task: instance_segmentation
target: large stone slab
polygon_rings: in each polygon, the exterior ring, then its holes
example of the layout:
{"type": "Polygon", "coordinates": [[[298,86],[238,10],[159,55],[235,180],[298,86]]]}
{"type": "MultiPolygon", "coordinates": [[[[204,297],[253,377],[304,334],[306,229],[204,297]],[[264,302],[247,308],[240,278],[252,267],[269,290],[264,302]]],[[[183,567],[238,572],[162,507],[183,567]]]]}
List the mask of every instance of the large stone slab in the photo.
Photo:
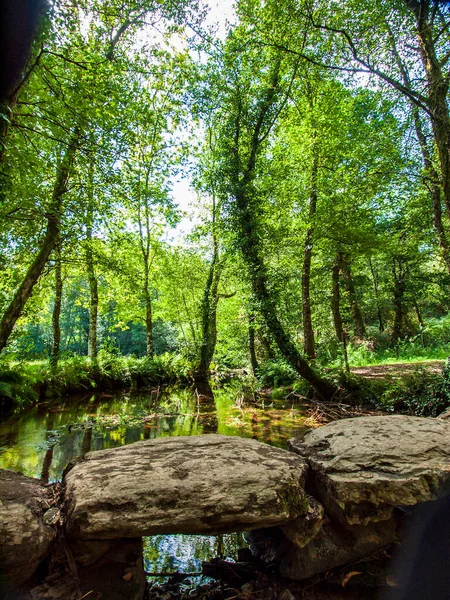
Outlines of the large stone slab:
{"type": "Polygon", "coordinates": [[[108,539],[160,534],[187,533],[210,533],[245,530],[280,524],[306,513],[308,505],[303,486],[307,469],[306,463],[297,455],[253,440],[219,435],[161,438],[133,444],[110,450],[88,453],[65,477],[68,534],[74,538],[91,539],[108,539]]]}
{"type": "Polygon", "coordinates": [[[450,480],[450,424],[442,420],[404,416],[379,416],[347,419],[331,423],[307,433],[302,437],[290,441],[290,448],[306,459],[311,469],[308,481],[310,492],[323,503],[327,511],[346,524],[364,524],[390,519],[394,506],[409,505],[435,499],[448,491],[450,480]]]}
{"type": "Polygon", "coordinates": [[[0,470],[0,596],[9,589],[18,586],[29,578],[36,569],[40,562],[49,552],[52,544],[56,537],[56,527],[45,523],[53,521],[52,513],[56,510],[51,508],[52,499],[51,491],[42,485],[40,481],[26,477],[21,474],[6,470],[0,470]]]}

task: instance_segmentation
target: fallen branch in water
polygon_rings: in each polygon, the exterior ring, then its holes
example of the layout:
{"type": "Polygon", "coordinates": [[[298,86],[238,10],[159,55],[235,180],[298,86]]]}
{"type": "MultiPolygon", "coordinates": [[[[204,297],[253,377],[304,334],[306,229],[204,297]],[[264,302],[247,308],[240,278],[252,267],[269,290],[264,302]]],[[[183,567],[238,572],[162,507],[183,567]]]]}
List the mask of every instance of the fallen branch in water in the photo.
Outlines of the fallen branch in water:
{"type": "Polygon", "coordinates": [[[324,403],[311,398],[307,398],[292,391],[288,398],[292,397],[300,400],[305,404],[309,406],[309,413],[311,418],[320,424],[340,419],[364,416],[370,416],[383,414],[382,412],[363,408],[358,406],[355,406],[341,402],[330,402],[324,403]]]}

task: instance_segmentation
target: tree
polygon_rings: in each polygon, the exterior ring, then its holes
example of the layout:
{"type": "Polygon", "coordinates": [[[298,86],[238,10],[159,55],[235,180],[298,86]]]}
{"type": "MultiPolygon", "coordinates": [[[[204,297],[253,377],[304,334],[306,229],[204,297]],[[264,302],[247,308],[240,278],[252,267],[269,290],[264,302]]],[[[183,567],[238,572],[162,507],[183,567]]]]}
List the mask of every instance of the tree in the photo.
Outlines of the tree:
{"type": "Polygon", "coordinates": [[[225,173],[231,204],[230,208],[236,231],[236,239],[247,267],[254,297],[260,312],[281,353],[300,375],[308,381],[323,400],[328,400],[337,392],[333,385],[318,375],[299,352],[280,321],[269,285],[267,270],[262,254],[258,220],[258,197],[255,181],[257,174],[257,162],[275,122],[286,103],[297,72],[297,64],[284,64],[280,53],[260,53],[257,60],[255,47],[245,55],[243,51],[245,45],[236,32],[229,42],[228,55],[225,60],[240,66],[234,72],[230,69],[225,75],[231,79],[232,92],[227,103],[228,114],[222,128],[224,154],[230,156],[225,173]],[[262,65],[262,78],[249,82],[247,69],[252,65],[254,78],[255,64],[262,59],[267,60],[262,65]]]}

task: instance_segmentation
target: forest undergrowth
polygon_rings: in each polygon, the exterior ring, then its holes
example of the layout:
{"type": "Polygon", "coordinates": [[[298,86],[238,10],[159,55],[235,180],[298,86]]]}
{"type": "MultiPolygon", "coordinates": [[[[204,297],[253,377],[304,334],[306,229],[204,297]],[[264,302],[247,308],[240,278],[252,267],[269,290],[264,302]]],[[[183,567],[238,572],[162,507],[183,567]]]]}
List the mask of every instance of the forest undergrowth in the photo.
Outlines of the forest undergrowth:
{"type": "MultiPolygon", "coordinates": [[[[0,365],[0,401],[19,410],[45,399],[85,392],[97,392],[123,389],[128,390],[149,390],[177,386],[195,388],[195,364],[181,354],[166,353],[152,358],[145,357],[121,356],[100,352],[97,361],[81,356],[73,356],[60,361],[55,370],[47,360],[27,361],[3,361],[0,365]]],[[[450,365],[447,359],[440,373],[429,369],[424,361],[415,366],[413,360],[406,362],[410,369],[405,372],[400,369],[406,365],[402,359],[397,370],[390,371],[381,378],[370,378],[347,371],[340,366],[315,366],[321,373],[334,383],[340,393],[330,402],[393,413],[435,417],[450,405],[450,365]]],[[[289,399],[298,403],[314,406],[314,392],[305,380],[300,379],[290,365],[280,358],[263,362],[253,375],[249,367],[240,369],[214,364],[211,373],[210,382],[213,388],[226,386],[236,403],[252,402],[261,394],[276,400],[289,399]]],[[[387,364],[391,365],[396,362],[392,356],[385,361],[369,362],[369,366],[387,364]]]]}

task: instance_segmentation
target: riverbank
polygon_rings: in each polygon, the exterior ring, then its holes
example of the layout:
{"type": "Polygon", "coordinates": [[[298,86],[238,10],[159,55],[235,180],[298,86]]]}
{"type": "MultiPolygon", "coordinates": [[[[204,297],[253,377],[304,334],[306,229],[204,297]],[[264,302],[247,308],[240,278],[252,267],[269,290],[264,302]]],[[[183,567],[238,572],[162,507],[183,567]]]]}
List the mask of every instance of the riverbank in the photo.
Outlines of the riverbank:
{"type": "MultiPolygon", "coordinates": [[[[337,369],[323,368],[324,375],[333,382],[339,391],[337,397],[327,404],[315,402],[312,390],[282,361],[273,360],[260,365],[256,378],[244,369],[216,369],[211,372],[211,385],[215,390],[226,384],[237,405],[263,398],[292,402],[308,402],[311,416],[318,416],[317,407],[322,416],[328,414],[330,419],[356,415],[353,410],[377,410],[385,412],[423,416],[436,416],[450,405],[450,370],[444,361],[429,361],[352,367],[350,373],[337,369]],[[335,412],[335,405],[347,405],[353,409],[335,412]]],[[[51,368],[47,361],[3,363],[0,367],[0,419],[5,418],[11,411],[27,407],[47,399],[67,397],[82,394],[123,391],[152,391],[156,394],[165,387],[178,386],[195,389],[203,396],[204,391],[194,379],[194,364],[182,356],[168,353],[152,358],[125,357],[102,354],[95,363],[86,357],[74,357],[60,362],[57,368],[51,368]]],[[[208,384],[207,395],[213,393],[208,384]]]]}

